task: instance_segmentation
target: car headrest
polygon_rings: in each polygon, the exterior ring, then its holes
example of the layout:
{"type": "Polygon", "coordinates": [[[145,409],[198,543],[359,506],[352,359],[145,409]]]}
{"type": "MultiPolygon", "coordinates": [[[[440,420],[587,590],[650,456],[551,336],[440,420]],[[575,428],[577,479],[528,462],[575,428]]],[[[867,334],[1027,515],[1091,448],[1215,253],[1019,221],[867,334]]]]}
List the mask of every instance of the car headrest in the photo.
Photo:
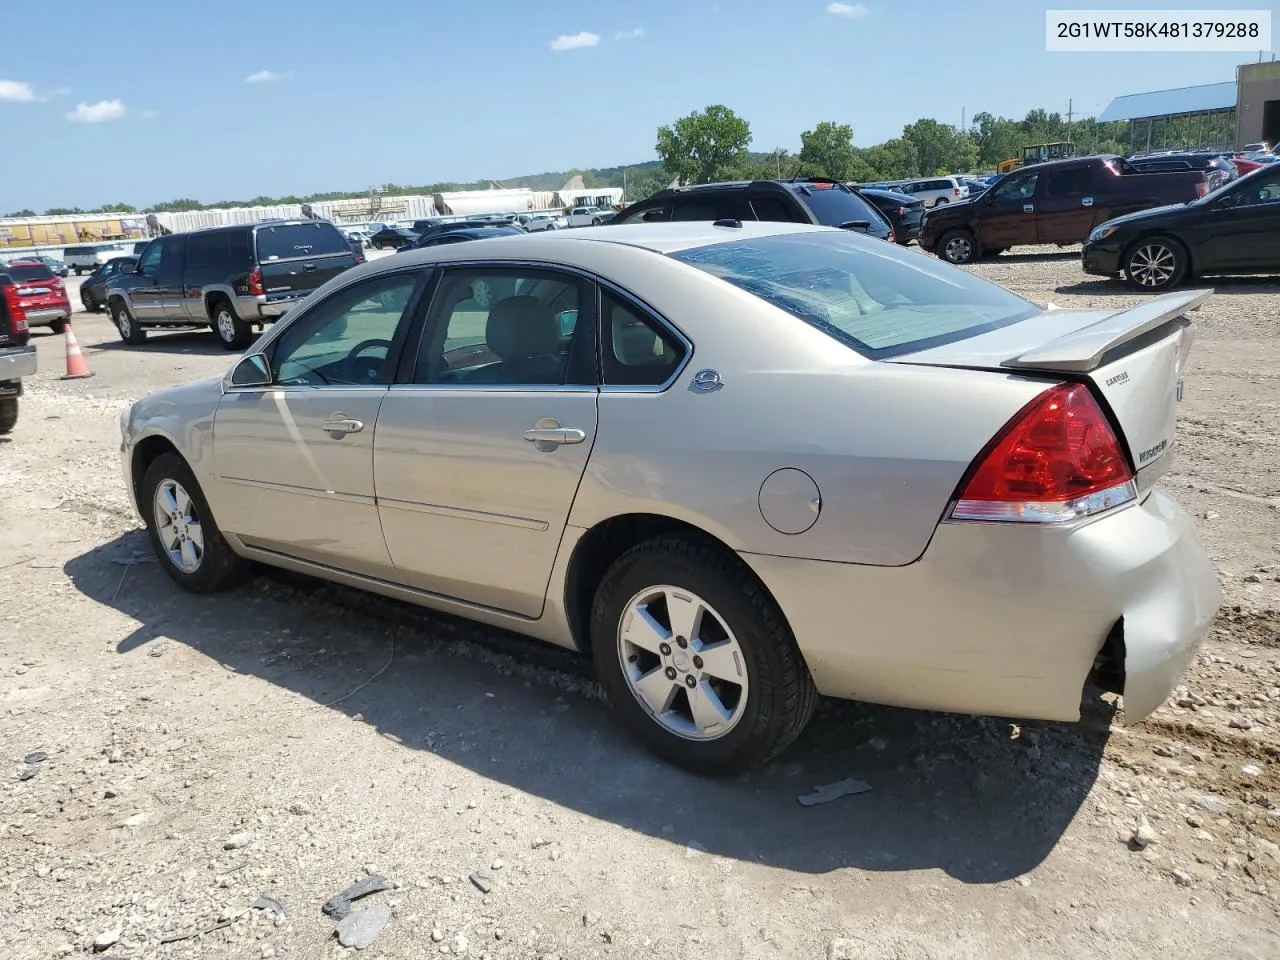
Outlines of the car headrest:
{"type": "Polygon", "coordinates": [[[560,330],[555,315],[549,306],[532,296],[515,296],[498,301],[489,312],[486,325],[486,344],[491,352],[504,361],[547,355],[557,355],[560,351],[560,330]]]}

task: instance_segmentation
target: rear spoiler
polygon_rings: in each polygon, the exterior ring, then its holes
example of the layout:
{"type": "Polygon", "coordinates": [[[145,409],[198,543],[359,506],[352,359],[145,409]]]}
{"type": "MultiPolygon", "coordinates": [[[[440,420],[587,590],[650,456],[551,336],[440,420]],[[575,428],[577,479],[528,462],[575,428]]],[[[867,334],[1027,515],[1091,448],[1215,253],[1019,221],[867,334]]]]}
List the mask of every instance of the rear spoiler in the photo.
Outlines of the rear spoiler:
{"type": "Polygon", "coordinates": [[[1215,292],[1211,290],[1173,293],[1153,298],[1131,308],[1118,311],[1096,322],[1001,363],[1001,367],[1020,369],[1041,369],[1085,373],[1096,369],[1108,352],[1125,343],[1136,339],[1185,313],[1199,309],[1215,292]]]}

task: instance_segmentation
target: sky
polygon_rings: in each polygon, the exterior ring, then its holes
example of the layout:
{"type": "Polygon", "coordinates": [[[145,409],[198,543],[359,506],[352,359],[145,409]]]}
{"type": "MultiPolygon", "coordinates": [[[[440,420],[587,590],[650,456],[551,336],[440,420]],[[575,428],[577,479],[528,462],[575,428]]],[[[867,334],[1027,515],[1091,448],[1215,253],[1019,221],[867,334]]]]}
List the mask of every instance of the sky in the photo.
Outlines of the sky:
{"type": "Polygon", "coordinates": [[[217,3],[129,0],[119,10],[83,0],[61,0],[60,29],[7,38],[0,62],[0,211],[125,202],[140,207],[185,196],[204,201],[490,178],[654,160],[656,127],[711,104],[724,103],[750,122],[755,150],[799,149],[799,134],[825,120],[851,124],[859,147],[881,142],[922,116],[956,124],[980,111],[1018,117],[1035,107],[1092,116],[1117,95],[1234,79],[1236,64],[1257,61],[1257,53],[1046,53],[1044,9],[1271,8],[1275,0],[1043,3],[1030,0],[631,0],[625,3],[590,0],[304,0],[221,0],[217,3]]]}

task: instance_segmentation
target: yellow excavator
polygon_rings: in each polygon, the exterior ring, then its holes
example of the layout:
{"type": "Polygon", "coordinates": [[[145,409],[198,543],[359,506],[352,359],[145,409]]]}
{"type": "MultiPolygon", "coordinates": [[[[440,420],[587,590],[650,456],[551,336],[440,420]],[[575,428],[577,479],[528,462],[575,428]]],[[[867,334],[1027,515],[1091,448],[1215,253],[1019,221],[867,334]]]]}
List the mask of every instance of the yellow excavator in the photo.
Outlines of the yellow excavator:
{"type": "Polygon", "coordinates": [[[1023,147],[1021,158],[1015,158],[1002,161],[997,165],[997,173],[1005,174],[1026,165],[1070,158],[1076,156],[1076,146],[1073,142],[1063,141],[1056,141],[1031,145],[1023,147]]]}

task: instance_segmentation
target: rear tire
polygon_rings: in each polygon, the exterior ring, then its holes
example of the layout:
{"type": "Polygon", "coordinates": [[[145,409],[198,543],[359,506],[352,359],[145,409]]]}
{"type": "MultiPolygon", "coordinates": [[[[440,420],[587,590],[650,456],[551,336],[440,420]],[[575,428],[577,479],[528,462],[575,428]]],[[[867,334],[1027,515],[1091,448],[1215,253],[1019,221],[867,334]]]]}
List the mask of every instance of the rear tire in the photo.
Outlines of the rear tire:
{"type": "Polygon", "coordinates": [[[780,609],[751,571],[740,561],[707,544],[678,537],[659,537],[637,545],[613,562],[595,594],[591,619],[591,638],[597,673],[612,705],[626,725],[654,754],[673,764],[700,774],[729,775],[759,765],[787,748],[803,731],[817,703],[816,688],[780,609]]]}
{"type": "Polygon", "coordinates": [[[978,248],[976,237],[966,229],[952,229],[943,234],[939,240],[936,249],[939,256],[948,262],[957,265],[972,263],[977,258],[978,248]]]}
{"type": "Polygon", "coordinates": [[[49,325],[52,332],[56,335],[64,334],[69,324],[67,320],[63,319],[54,319],[49,325]]]}
{"type": "Polygon", "coordinates": [[[111,304],[111,318],[117,329],[123,342],[132,346],[141,345],[146,341],[147,335],[146,330],[140,326],[122,301],[117,301],[111,304]]]}
{"type": "Polygon", "coordinates": [[[19,401],[17,397],[0,398],[0,435],[8,434],[13,430],[18,420],[19,406],[19,401]]]}
{"type": "Polygon", "coordinates": [[[1123,260],[1126,281],[1133,288],[1147,293],[1168,290],[1181,282],[1186,275],[1189,259],[1185,249],[1181,243],[1169,237],[1150,237],[1141,239],[1130,247],[1123,260]]]}
{"type": "Polygon", "coordinates": [[[160,564],[175,583],[192,593],[207,594],[222,590],[245,578],[252,566],[232,551],[218,528],[201,489],[186,462],[178,454],[167,453],[159,456],[150,464],[144,475],[138,499],[152,545],[160,564]]]}
{"type": "Polygon", "coordinates": [[[242,351],[251,343],[254,335],[251,325],[239,317],[230,303],[224,297],[211,302],[212,324],[213,329],[226,351],[242,351]]]}

